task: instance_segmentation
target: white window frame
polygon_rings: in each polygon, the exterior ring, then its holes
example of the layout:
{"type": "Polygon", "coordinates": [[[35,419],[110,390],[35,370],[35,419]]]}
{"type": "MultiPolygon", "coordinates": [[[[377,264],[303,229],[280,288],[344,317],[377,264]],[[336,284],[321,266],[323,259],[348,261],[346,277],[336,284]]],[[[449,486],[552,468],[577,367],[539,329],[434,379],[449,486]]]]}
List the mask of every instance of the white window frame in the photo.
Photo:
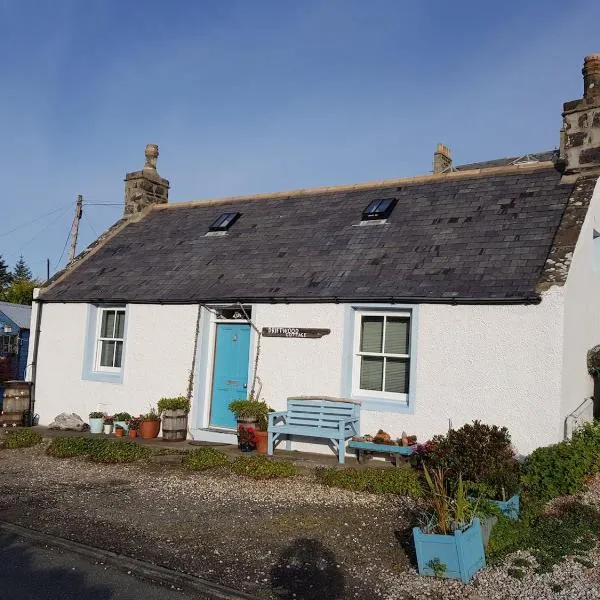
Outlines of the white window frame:
{"type": "MultiPolygon", "coordinates": [[[[95,341],[94,371],[108,373],[119,373],[122,371],[125,351],[126,319],[126,307],[122,306],[103,306],[98,308],[95,341]],[[123,338],[119,338],[113,337],[109,338],[100,336],[104,314],[107,312],[123,312],[124,325],[123,338]],[[102,350],[102,343],[105,341],[113,341],[122,343],[121,362],[121,366],[117,367],[102,366],[100,363],[102,350]]],[[[117,320],[115,317],[115,327],[117,320]]],[[[114,362],[114,354],[113,356],[113,364],[114,362]]],[[[116,343],[115,350],[116,352],[116,343]]]]}
{"type": "MultiPolygon", "coordinates": [[[[414,359],[411,352],[412,342],[412,316],[411,311],[363,310],[356,309],[354,312],[354,334],[352,363],[352,395],[359,397],[367,397],[386,400],[392,400],[396,401],[400,404],[408,405],[409,397],[409,393],[399,393],[362,389],[360,386],[360,379],[361,357],[366,356],[383,357],[408,359],[409,383],[409,391],[410,389],[411,364],[414,359]],[[382,352],[378,353],[360,351],[360,347],[362,327],[362,318],[370,316],[384,317],[383,340],[385,340],[387,317],[396,317],[407,318],[409,321],[409,343],[408,354],[395,354],[382,352]]],[[[385,382],[385,367],[386,361],[384,360],[383,382],[385,382]]]]}

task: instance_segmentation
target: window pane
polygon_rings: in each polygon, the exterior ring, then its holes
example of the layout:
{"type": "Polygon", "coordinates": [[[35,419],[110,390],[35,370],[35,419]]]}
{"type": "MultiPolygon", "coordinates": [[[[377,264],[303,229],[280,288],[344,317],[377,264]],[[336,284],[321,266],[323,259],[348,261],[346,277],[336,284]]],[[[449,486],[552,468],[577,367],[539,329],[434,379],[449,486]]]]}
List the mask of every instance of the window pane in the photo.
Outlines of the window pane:
{"type": "MultiPolygon", "coordinates": [[[[384,317],[370,316],[366,316],[362,318],[361,335],[361,343],[360,350],[363,352],[382,352],[383,322],[384,317]]],[[[364,388],[368,390],[372,388],[364,388]]]]}
{"type": "Polygon", "coordinates": [[[386,325],[385,353],[392,354],[409,354],[409,318],[392,317],[388,317],[386,325]]]}
{"type": "Polygon", "coordinates": [[[361,357],[360,389],[382,391],[383,375],[383,358],[375,357],[361,357]]]}
{"type": "Polygon", "coordinates": [[[116,342],[112,341],[101,341],[101,347],[100,366],[107,367],[114,367],[113,362],[116,342]]]}
{"type": "Polygon", "coordinates": [[[122,358],[123,346],[123,342],[119,341],[120,342],[116,342],[115,355],[114,366],[118,368],[122,367],[122,358]]]}
{"type": "Polygon", "coordinates": [[[408,394],[409,372],[409,359],[398,359],[388,358],[386,363],[385,392],[400,393],[408,394]]]}
{"type": "Polygon", "coordinates": [[[113,338],[114,334],[115,312],[113,311],[102,311],[101,337],[113,338]]]}
{"type": "Polygon", "coordinates": [[[115,337],[120,339],[124,339],[124,333],[125,311],[116,311],[116,328],[115,337]]]}

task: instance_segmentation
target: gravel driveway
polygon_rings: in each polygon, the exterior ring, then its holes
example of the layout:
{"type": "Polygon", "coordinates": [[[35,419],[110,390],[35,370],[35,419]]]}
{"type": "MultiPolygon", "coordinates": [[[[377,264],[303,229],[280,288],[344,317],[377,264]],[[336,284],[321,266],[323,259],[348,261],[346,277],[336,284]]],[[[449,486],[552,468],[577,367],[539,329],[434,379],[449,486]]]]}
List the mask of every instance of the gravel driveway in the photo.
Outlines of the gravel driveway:
{"type": "MultiPolygon", "coordinates": [[[[203,577],[248,592],[261,599],[282,598],[333,600],[340,598],[383,598],[391,600],[490,598],[543,599],[547,598],[600,599],[600,570],[569,561],[557,566],[553,574],[539,575],[529,573],[520,581],[506,574],[511,563],[479,573],[468,587],[458,582],[418,577],[405,551],[411,549],[410,524],[415,503],[406,499],[351,492],[320,486],[308,475],[286,480],[254,481],[227,473],[194,473],[175,467],[151,464],[101,465],[81,459],[58,459],[46,456],[41,447],[0,451],[0,519],[8,521],[203,577]]],[[[589,558],[598,565],[596,552],[589,558]]]]}

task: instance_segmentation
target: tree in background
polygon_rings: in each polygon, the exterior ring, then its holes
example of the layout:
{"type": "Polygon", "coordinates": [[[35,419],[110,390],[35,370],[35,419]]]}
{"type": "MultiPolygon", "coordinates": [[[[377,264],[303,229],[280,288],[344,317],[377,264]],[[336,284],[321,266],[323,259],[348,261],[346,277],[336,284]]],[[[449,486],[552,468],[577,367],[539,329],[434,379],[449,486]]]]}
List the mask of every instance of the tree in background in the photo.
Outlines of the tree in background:
{"type": "Polygon", "coordinates": [[[31,305],[33,298],[33,289],[41,286],[40,282],[34,279],[31,270],[26,263],[22,255],[21,255],[15,266],[12,275],[9,271],[4,261],[0,256],[0,300],[13,303],[31,305]]]}
{"type": "Polygon", "coordinates": [[[10,284],[12,280],[12,276],[5,261],[0,254],[0,293],[2,293],[10,284]]]}
{"type": "Polygon", "coordinates": [[[11,283],[9,287],[2,292],[1,299],[7,302],[31,305],[33,300],[33,292],[34,288],[42,286],[40,282],[36,280],[16,280],[11,283]]]}
{"type": "Polygon", "coordinates": [[[31,270],[26,263],[22,254],[19,259],[15,265],[12,275],[13,281],[32,281],[33,277],[31,270]]]}

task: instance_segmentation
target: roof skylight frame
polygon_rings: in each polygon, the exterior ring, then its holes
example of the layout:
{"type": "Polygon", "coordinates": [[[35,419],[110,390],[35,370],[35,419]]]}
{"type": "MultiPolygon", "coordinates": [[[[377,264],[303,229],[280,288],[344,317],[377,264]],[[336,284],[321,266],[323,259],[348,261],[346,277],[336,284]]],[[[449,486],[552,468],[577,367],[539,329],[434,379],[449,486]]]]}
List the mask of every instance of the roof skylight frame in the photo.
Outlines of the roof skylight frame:
{"type": "Polygon", "coordinates": [[[227,212],[222,214],[210,225],[209,230],[211,232],[225,232],[229,230],[234,223],[238,220],[242,213],[236,212],[227,212]]]}
{"type": "Polygon", "coordinates": [[[367,207],[363,211],[361,217],[361,221],[383,220],[387,219],[392,212],[398,201],[397,198],[390,197],[386,198],[382,198],[371,201],[367,207]]]}

